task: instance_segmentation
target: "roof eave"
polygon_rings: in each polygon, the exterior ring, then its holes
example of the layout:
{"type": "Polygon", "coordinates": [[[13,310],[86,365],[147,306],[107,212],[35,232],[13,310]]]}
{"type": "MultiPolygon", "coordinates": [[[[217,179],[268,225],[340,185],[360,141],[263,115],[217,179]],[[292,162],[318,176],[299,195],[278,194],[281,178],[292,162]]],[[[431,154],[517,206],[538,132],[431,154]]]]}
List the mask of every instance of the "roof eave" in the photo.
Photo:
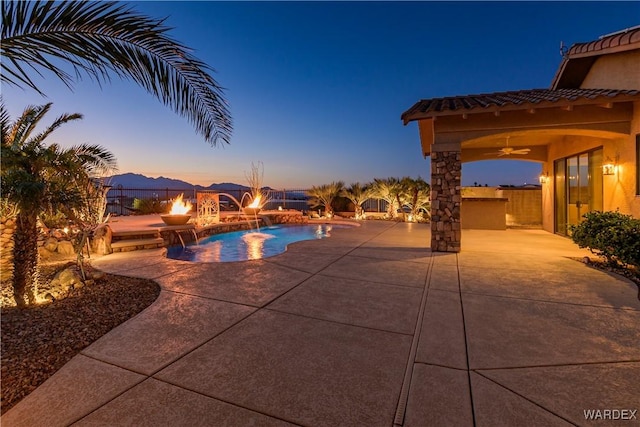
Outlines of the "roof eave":
{"type": "Polygon", "coordinates": [[[516,111],[524,111],[547,108],[562,108],[571,106],[590,105],[602,105],[614,102],[617,103],[621,102],[638,101],[638,95],[620,94],[613,96],[599,96],[595,98],[589,98],[583,97],[574,100],[566,99],[555,101],[525,102],[500,106],[494,105],[482,108],[483,107],[460,110],[430,111],[429,112],[415,111],[422,101],[421,100],[400,116],[405,126],[412,121],[416,121],[430,118],[460,116],[491,113],[495,114],[503,112],[516,111]]]}

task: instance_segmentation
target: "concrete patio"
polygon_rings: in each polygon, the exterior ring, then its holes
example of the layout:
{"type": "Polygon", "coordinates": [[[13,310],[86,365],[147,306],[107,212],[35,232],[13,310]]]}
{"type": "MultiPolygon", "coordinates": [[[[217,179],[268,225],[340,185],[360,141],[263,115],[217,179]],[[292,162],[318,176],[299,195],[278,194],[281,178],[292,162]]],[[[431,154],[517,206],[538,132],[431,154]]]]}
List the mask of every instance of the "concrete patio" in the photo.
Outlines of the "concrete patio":
{"type": "Polygon", "coordinates": [[[89,346],[41,386],[2,417],[2,426],[175,425],[436,426],[512,426],[608,425],[611,420],[585,420],[585,410],[640,410],[640,302],[633,282],[596,270],[570,258],[590,255],[569,240],[539,230],[463,231],[460,254],[431,253],[428,225],[368,221],[353,229],[335,230],[329,239],[294,243],[286,253],[268,259],[238,263],[196,264],[163,258],[162,249],[114,254],[93,260],[96,267],[122,275],[151,278],[163,287],[159,298],[152,306],[89,346]]]}

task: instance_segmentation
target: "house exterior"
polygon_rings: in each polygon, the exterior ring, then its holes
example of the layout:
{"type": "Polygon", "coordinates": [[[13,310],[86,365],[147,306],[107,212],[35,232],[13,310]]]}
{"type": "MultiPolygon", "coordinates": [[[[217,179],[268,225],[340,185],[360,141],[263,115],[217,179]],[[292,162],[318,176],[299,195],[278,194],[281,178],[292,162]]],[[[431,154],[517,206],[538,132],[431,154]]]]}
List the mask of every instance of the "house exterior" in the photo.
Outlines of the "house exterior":
{"type": "Polygon", "coordinates": [[[545,231],[566,235],[571,224],[577,224],[585,213],[592,211],[618,211],[640,218],[640,71],[640,26],[601,37],[596,41],[574,44],[565,54],[549,89],[536,89],[420,100],[400,116],[405,124],[417,120],[423,156],[431,156],[432,236],[431,247],[433,251],[459,252],[461,238],[461,163],[501,158],[533,161],[541,164],[542,204],[542,224],[545,231]]]}

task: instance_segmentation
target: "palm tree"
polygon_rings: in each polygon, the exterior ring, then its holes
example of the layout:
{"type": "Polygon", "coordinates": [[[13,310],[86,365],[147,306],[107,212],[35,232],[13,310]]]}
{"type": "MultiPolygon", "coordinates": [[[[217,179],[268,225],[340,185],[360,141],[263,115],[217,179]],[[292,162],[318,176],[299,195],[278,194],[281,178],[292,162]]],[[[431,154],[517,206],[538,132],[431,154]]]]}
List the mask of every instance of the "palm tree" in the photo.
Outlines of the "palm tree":
{"type": "Polygon", "coordinates": [[[212,69],[192,55],[187,47],[170,38],[162,20],[153,19],[113,2],[61,1],[5,1],[1,2],[2,24],[0,46],[2,60],[0,64],[0,81],[20,87],[28,87],[44,95],[29,76],[29,71],[42,76],[42,71],[50,71],[71,88],[74,78],[86,75],[100,83],[109,81],[111,73],[134,81],[182,116],[186,116],[206,141],[215,146],[219,142],[229,143],[232,129],[232,123],[222,89],[210,74],[212,69]],[[60,64],[68,64],[69,70],[62,69],[60,64]]]}
{"type": "Polygon", "coordinates": [[[391,177],[385,179],[375,178],[372,188],[372,191],[376,198],[382,199],[387,202],[387,217],[392,218],[397,218],[398,215],[397,210],[401,207],[399,198],[402,191],[402,187],[399,179],[391,177]]]}
{"type": "Polygon", "coordinates": [[[344,186],[344,181],[337,181],[330,184],[325,184],[318,187],[314,186],[306,192],[310,198],[307,203],[313,207],[317,207],[321,206],[325,208],[325,214],[328,216],[333,216],[333,211],[332,204],[334,199],[340,195],[340,193],[344,186]]]}
{"type": "Polygon", "coordinates": [[[358,182],[354,183],[348,188],[343,189],[340,195],[350,200],[354,204],[355,208],[355,219],[364,219],[364,211],[361,205],[366,201],[371,198],[372,193],[371,189],[369,185],[362,185],[358,182]]]}
{"type": "Polygon", "coordinates": [[[31,106],[26,108],[21,116],[12,124],[3,101],[0,105],[1,161],[1,195],[17,207],[16,227],[14,238],[14,298],[18,307],[36,303],[36,298],[38,279],[38,218],[43,212],[56,210],[73,216],[73,209],[82,207],[84,187],[92,175],[115,169],[115,159],[113,155],[100,146],[84,144],[65,149],[56,144],[44,145],[44,140],[61,125],[82,118],[81,114],[66,114],[59,117],[49,126],[39,133],[34,133],[36,127],[51,108],[51,103],[41,106],[31,106]]]}
{"type": "Polygon", "coordinates": [[[404,182],[405,190],[404,194],[403,205],[410,208],[410,216],[413,221],[417,220],[420,216],[421,211],[425,212],[427,215],[430,207],[430,185],[420,177],[416,179],[405,177],[402,181],[404,182]]]}

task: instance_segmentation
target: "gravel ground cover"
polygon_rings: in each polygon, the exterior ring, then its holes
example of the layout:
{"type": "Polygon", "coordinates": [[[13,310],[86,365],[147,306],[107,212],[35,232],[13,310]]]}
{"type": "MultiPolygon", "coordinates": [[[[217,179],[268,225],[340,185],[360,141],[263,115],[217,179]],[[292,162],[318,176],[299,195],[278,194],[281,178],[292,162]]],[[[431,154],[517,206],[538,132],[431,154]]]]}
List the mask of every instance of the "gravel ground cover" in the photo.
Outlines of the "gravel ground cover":
{"type": "MultiPolygon", "coordinates": [[[[92,285],[69,291],[65,298],[45,304],[23,309],[7,306],[7,300],[11,294],[11,282],[2,282],[1,343],[1,405],[0,412],[4,413],[41,384],[84,348],[121,323],[136,315],[155,301],[160,292],[159,286],[153,281],[108,274],[92,285]]],[[[57,271],[68,266],[69,261],[58,261],[41,266],[44,288],[57,271]]]]}

